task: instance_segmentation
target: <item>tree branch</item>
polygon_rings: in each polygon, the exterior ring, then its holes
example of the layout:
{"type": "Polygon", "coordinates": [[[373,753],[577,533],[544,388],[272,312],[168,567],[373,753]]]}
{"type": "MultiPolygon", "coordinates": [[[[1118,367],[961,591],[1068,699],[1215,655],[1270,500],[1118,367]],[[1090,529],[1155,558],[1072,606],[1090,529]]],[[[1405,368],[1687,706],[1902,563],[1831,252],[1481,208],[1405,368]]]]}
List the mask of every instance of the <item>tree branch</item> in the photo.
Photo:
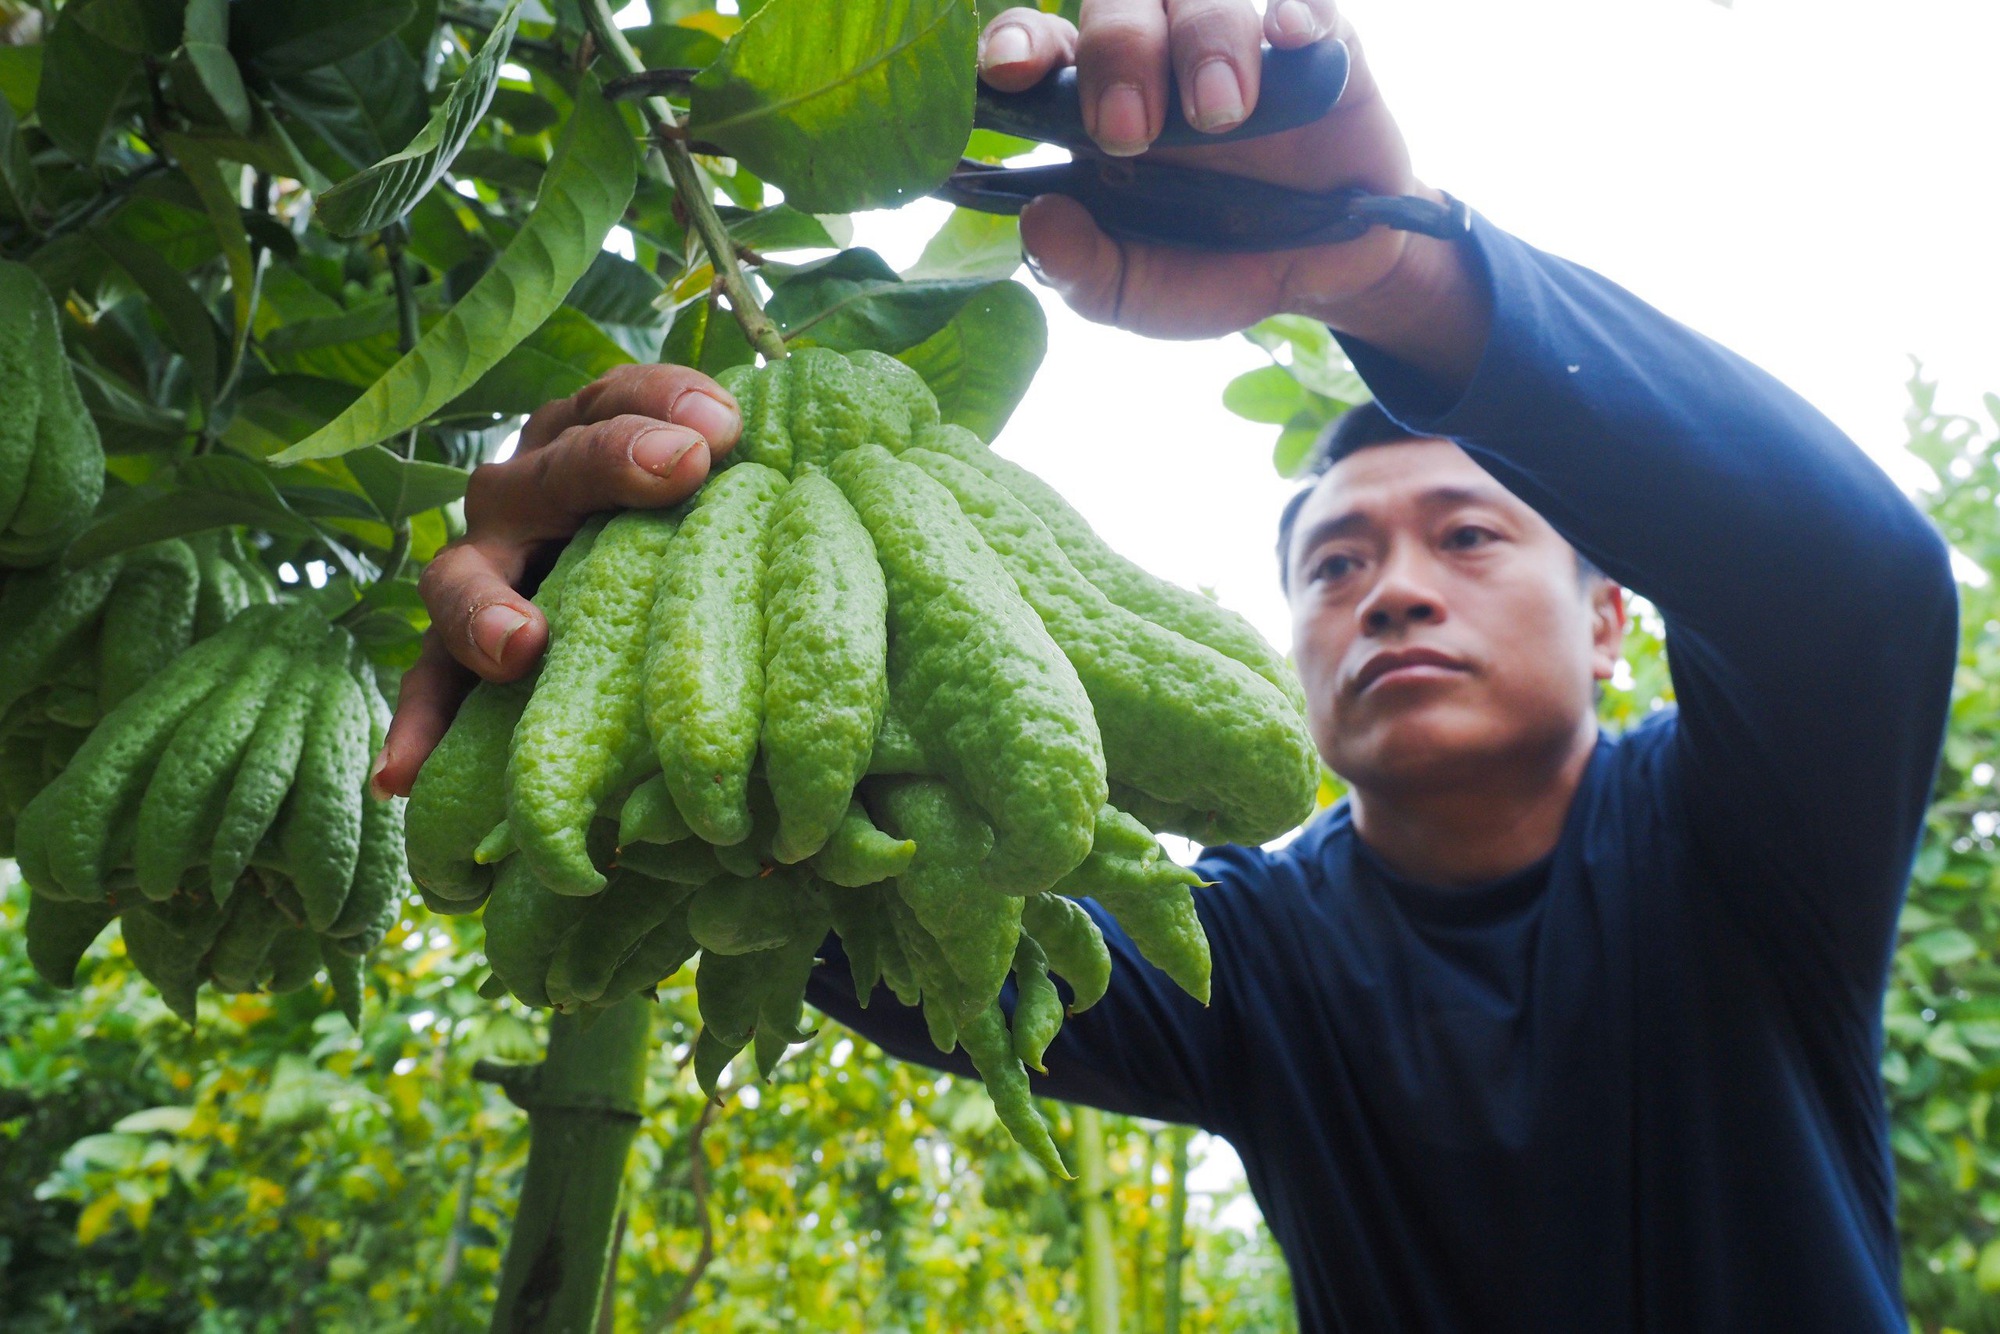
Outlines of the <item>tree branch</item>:
{"type": "Polygon", "coordinates": [[[715,1258],[714,1229],[709,1204],[709,1187],[705,1157],[702,1150],[702,1137],[721,1104],[719,1099],[704,1100],[701,1111],[689,1134],[690,1184],[699,1216],[702,1238],[696,1258],[681,1287],[654,1326],[655,1333],[671,1329],[688,1311],[701,1278],[715,1258]]]}
{"type": "MultiPolygon", "coordinates": [[[[652,132],[653,141],[693,227],[701,239],[733,313],[751,345],[767,359],[776,360],[786,355],[783,336],[764,312],[738,262],[735,245],[717,213],[707,185],[688,150],[684,137],[674,136],[681,127],[672,106],[661,96],[648,96],[638,104],[652,132]]],[[[643,63],[615,23],[606,0],[581,0],[584,17],[603,54],[621,76],[643,73],[643,63]]]]}

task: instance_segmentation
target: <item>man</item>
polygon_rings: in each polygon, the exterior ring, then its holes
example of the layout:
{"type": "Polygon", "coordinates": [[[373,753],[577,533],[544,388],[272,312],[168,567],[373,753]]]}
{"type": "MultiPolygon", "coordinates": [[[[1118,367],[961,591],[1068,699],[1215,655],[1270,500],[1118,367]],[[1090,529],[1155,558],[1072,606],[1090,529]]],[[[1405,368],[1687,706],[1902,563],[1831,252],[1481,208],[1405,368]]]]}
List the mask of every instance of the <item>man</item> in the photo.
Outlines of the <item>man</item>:
{"type": "MultiPolygon", "coordinates": [[[[1049,1095],[1204,1126],[1234,1143],[1292,1272],[1308,1330],[1901,1330],[1892,1174],[1878,1073],[1881,998],[1897,912],[1939,745],[1955,642],[1955,600],[1943,544],[1873,465],[1807,405],[1760,372],[1598,278],[1479,223],[1460,244],[1378,230],[1347,244],[1276,255],[1212,255],[1112,243],[1069,200],[1042,199],[1022,215],[1023,237],[1046,280],[1086,316],[1157,336],[1219,335],[1281,310],[1319,317],[1337,332],[1383,408],[1337,437],[1324,474],[1287,513],[1282,565],[1315,741],[1353,794],[1282,851],[1211,849],[1198,902],[1216,957],[1213,1005],[1204,1010],[1168,983],[1107,923],[1117,965],[1110,996],[1068,1024],[1048,1056],[1049,1095]],[[1623,584],[1666,615],[1679,706],[1614,741],[1597,734],[1592,694],[1619,657],[1623,584]]],[[[632,368],[534,415],[516,460],[474,474],[467,541],[438,558],[424,579],[437,630],[405,693],[376,781],[403,791],[447,719],[466,667],[492,679],[518,676],[541,650],[546,625],[512,586],[534,548],[605,506],[666,504],[688,494],[739,429],[732,402],[704,378],[679,368],[632,368]]],[[[985,78],[1012,89],[1074,58],[1092,135],[1110,152],[1139,152],[1158,129],[1170,66],[1198,126],[1226,129],[1255,104],[1259,21],[1246,0],[1086,0],[1081,25],[1018,9],[994,18],[981,49],[985,78]]],[[[1342,35],[1357,57],[1348,95],[1321,123],[1259,141],[1178,151],[1176,159],[1305,188],[1423,194],[1353,34],[1325,0],[1274,5],[1261,34],[1281,46],[1342,35]]],[[[937,1061],[914,1014],[880,1003],[862,1013],[831,968],[815,984],[815,1003],[900,1055],[937,1061]]]]}

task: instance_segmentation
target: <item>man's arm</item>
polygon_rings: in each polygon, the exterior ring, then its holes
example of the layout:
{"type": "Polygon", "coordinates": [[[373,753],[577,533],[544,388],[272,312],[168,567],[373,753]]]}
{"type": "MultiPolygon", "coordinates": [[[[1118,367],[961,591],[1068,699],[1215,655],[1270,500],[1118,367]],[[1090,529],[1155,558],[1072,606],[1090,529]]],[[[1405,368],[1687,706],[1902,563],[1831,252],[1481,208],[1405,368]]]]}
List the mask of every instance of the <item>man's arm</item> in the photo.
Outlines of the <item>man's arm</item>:
{"type": "Polygon", "coordinates": [[[1342,341],[1386,409],[1413,433],[1453,437],[1612,578],[1652,600],[1665,615],[1680,715],[1677,757],[1703,854],[1743,894],[1737,906],[1780,948],[1816,948],[1872,1007],[1938,754],[1957,640],[1955,592],[1942,539],[1875,465],[1820,413],[1768,375],[1588,270],[1541,253],[1480,220],[1461,260],[1487,314],[1484,352],[1463,384],[1454,384],[1349,332],[1342,341]]]}
{"type": "MultiPolygon", "coordinates": [[[[1742,906],[1779,944],[1818,941],[1834,975],[1872,1008],[1939,744],[1956,639],[1954,591],[1942,542],[1878,469],[1816,411],[1767,375],[1586,270],[1539,253],[1479,220],[1469,241],[1456,243],[1378,229],[1353,242],[1274,255],[1227,256],[1110,241],[1071,200],[1040,199],[1021,215],[1023,236],[1048,281],[1084,316],[1159,336],[1200,336],[1283,310],[1319,318],[1335,330],[1388,412],[1416,434],[1453,437],[1611,576],[1654,601],[1667,616],[1681,718],[1678,758],[1706,856],[1744,887],[1742,906]]],[[[1087,94],[1130,81],[1153,107],[1170,63],[1188,90],[1192,73],[1225,60],[1243,77],[1253,49],[1240,43],[1248,6],[1225,0],[1163,8],[1157,0],[1104,0],[1085,7],[1080,33],[1053,17],[1008,10],[989,29],[987,79],[1029,83],[1073,52],[1087,94]],[[1035,38],[1022,63],[992,68],[997,31],[1010,24],[1035,38]]],[[[1342,36],[1356,56],[1348,92],[1324,120],[1281,135],[1154,156],[1316,191],[1357,185],[1377,193],[1439,195],[1418,181],[1351,25],[1322,8],[1317,31],[1342,36]]]]}
{"type": "MultiPolygon", "coordinates": [[[[1084,1013],[1068,1016],[1044,1058],[1047,1075],[1029,1073],[1036,1094],[1118,1113],[1197,1125],[1225,1135],[1231,1123],[1233,1055],[1245,1040],[1244,1013],[1255,1011],[1257,979],[1269,966],[1267,935],[1252,922],[1259,897],[1245,881],[1261,875],[1268,859],[1256,850],[1228,849],[1201,862],[1200,871],[1215,884],[1196,892],[1196,904],[1215,957],[1210,1006],[1204,1007],[1143,959],[1117,922],[1091,899],[1082,901],[1102,932],[1114,963],[1108,993],[1084,1013]]],[[[811,1004],[897,1057],[969,1077],[977,1077],[964,1053],[940,1054],[931,1042],[919,1008],[903,1006],[879,983],[864,1010],[857,1002],[848,964],[837,937],[829,934],[807,994],[811,1004]]],[[[1000,998],[1011,1018],[1016,993],[1010,978],[1000,998]]],[[[1066,1004],[1073,993],[1059,977],[1056,982],[1066,1004]]]]}

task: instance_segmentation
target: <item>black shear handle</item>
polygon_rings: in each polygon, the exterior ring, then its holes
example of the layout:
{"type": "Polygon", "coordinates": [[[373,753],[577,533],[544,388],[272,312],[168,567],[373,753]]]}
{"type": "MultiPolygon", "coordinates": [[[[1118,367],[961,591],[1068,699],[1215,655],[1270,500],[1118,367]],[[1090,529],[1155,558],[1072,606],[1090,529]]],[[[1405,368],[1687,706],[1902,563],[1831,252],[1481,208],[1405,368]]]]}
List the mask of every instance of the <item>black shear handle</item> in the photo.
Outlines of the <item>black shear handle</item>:
{"type": "MultiPolygon", "coordinates": [[[[1345,89],[1351,63],[1346,43],[1333,39],[1291,49],[1262,48],[1261,90],[1256,108],[1241,125],[1219,133],[1199,132],[1185,120],[1178,88],[1170,81],[1163,129],[1154,147],[1196,146],[1256,138],[1307,125],[1328,114],[1345,89]]],[[[1076,69],[1072,66],[1057,71],[1027,90],[1009,93],[980,84],[975,107],[975,126],[1077,150],[1096,148],[1084,128],[1076,69]]]]}
{"type": "MultiPolygon", "coordinates": [[[[976,103],[975,126],[1070,148],[1075,156],[1069,163],[1010,168],[965,160],[934,193],[959,206],[991,213],[1016,213],[1037,194],[1065,194],[1083,204],[1104,231],[1115,238],[1171,246],[1237,252],[1276,251],[1352,240],[1378,225],[1455,240],[1470,230],[1470,212],[1448,195],[1443,204],[1415,196],[1377,196],[1352,188],[1323,193],[1294,190],[1229,174],[1098,153],[1084,129],[1074,67],[1062,69],[1022,93],[1003,93],[981,86],[976,103]]],[[[1169,94],[1165,127],[1155,147],[1206,145],[1260,137],[1311,124],[1329,113],[1344,90],[1351,64],[1346,44],[1335,39],[1288,51],[1264,47],[1259,105],[1240,127],[1217,135],[1198,132],[1185,121],[1177,92],[1169,94]]]]}

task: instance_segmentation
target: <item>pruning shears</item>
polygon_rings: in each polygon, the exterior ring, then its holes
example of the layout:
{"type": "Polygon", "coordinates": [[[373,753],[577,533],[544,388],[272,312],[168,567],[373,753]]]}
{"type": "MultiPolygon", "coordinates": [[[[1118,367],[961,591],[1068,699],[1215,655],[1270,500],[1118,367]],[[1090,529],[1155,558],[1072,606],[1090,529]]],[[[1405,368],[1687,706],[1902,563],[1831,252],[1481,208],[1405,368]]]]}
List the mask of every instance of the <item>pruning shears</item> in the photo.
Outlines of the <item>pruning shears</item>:
{"type": "MultiPolygon", "coordinates": [[[[1067,148],[1073,155],[1069,163],[1009,168],[963,158],[935,195],[957,205],[987,213],[1016,214],[1037,194],[1061,194],[1077,199],[1107,234],[1122,240],[1235,252],[1273,251],[1351,240],[1378,225],[1452,240],[1470,230],[1470,212],[1454,198],[1443,204],[1419,197],[1373,195],[1355,187],[1317,194],[1210,170],[1102,155],[1084,130],[1075,70],[1069,66],[1022,92],[1003,92],[981,85],[977,95],[974,126],[1067,148]]],[[[1215,135],[1198,131],[1183,118],[1177,93],[1169,88],[1165,125],[1155,147],[1210,145],[1261,137],[1313,123],[1331,110],[1345,89],[1350,65],[1346,43],[1334,39],[1288,50],[1263,47],[1261,95],[1256,109],[1239,127],[1215,135]]]]}

